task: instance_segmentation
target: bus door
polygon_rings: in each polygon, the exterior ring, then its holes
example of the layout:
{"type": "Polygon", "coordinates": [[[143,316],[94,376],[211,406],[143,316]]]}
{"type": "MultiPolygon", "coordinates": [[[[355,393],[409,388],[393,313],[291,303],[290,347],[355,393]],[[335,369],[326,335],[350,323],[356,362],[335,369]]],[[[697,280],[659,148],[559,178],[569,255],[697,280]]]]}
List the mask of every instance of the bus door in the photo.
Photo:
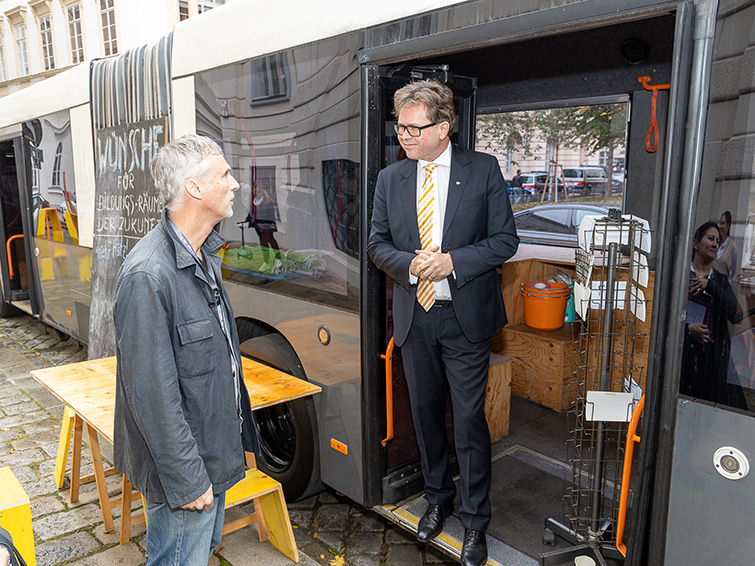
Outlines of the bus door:
{"type": "Polygon", "coordinates": [[[689,144],[688,151],[698,150],[695,168],[686,169],[687,179],[701,179],[698,189],[689,190],[682,177],[681,202],[690,202],[679,221],[679,254],[674,260],[667,344],[673,344],[666,355],[668,395],[661,409],[661,428],[673,433],[661,434],[657,455],[661,470],[656,481],[649,532],[666,532],[665,538],[651,539],[647,563],[672,565],[753,564],[755,541],[749,534],[755,500],[755,300],[755,182],[752,150],[739,141],[754,137],[755,126],[749,116],[755,114],[755,99],[741,94],[755,88],[752,62],[747,60],[749,31],[755,24],[755,10],[725,10],[721,6],[719,16],[701,20],[709,29],[695,33],[712,40],[710,69],[693,67],[690,91],[708,94],[701,102],[700,132],[705,131],[704,145],[689,144]],[[746,77],[736,84],[720,80],[721,72],[734,60],[747,69],[746,77]]]}
{"type": "Polygon", "coordinates": [[[14,312],[14,306],[33,314],[38,312],[33,284],[31,253],[32,236],[27,229],[30,225],[28,214],[30,206],[21,187],[25,186],[26,172],[22,155],[22,145],[20,137],[10,140],[0,142],[0,183],[1,187],[0,198],[0,237],[2,241],[2,247],[0,251],[0,265],[2,272],[2,316],[8,316],[14,312]]]}
{"type": "MultiPolygon", "coordinates": [[[[476,94],[476,79],[457,75],[445,65],[417,66],[408,63],[404,65],[376,67],[372,68],[375,88],[370,91],[371,104],[375,105],[381,110],[372,114],[380,118],[375,120],[373,132],[380,132],[377,136],[373,134],[366,137],[376,141],[371,144],[372,153],[366,161],[375,167],[368,167],[368,174],[372,177],[366,185],[374,188],[378,170],[405,158],[394,129],[396,122],[393,112],[393,95],[401,87],[415,80],[435,79],[453,89],[457,118],[451,142],[465,148],[474,148],[476,94]]],[[[424,486],[420,466],[407,389],[400,354],[398,347],[392,354],[392,378],[393,396],[387,401],[392,403],[394,437],[386,445],[385,451],[382,502],[396,502],[422,491],[424,486]]],[[[393,280],[377,272],[377,292],[382,298],[374,303],[383,305],[363,319],[380,321],[376,349],[384,351],[393,334],[392,317],[391,313],[393,280]]],[[[450,444],[454,443],[449,395],[447,399],[447,431],[450,444]]],[[[369,269],[376,270],[370,262],[369,269]]],[[[371,206],[371,196],[368,200],[371,206]]]]}

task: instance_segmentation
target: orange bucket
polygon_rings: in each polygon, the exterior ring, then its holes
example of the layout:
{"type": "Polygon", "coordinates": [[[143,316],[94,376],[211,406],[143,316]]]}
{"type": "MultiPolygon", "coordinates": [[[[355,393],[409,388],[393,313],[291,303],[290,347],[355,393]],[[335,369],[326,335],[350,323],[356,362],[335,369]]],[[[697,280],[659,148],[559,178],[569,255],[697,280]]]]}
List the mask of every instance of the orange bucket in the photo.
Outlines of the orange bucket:
{"type": "Polygon", "coordinates": [[[521,283],[521,293],[524,305],[524,320],[526,325],[532,328],[542,330],[554,330],[563,327],[568,299],[572,292],[568,285],[560,283],[539,282],[521,283]]]}

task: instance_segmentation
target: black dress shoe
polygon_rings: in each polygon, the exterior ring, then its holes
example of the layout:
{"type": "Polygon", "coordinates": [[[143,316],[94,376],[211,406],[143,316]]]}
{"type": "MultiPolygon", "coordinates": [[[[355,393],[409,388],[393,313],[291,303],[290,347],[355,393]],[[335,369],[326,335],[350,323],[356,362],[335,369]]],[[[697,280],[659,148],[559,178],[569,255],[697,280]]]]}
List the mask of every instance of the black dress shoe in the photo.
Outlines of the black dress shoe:
{"type": "Polygon", "coordinates": [[[442,532],[444,524],[445,518],[449,516],[453,513],[453,503],[446,505],[442,505],[430,504],[418,524],[417,537],[418,541],[422,542],[426,542],[434,538],[442,532]]]}
{"type": "Polygon", "coordinates": [[[486,538],[485,532],[469,529],[465,529],[465,535],[461,555],[461,566],[483,566],[487,561],[488,556],[486,538]]]}

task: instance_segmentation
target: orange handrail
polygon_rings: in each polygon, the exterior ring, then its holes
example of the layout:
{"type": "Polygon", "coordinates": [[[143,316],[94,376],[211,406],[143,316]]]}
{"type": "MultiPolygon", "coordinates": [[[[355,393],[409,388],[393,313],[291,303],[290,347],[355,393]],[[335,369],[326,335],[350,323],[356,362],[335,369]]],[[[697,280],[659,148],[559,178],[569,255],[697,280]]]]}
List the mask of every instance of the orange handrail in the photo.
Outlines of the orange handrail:
{"type": "Polygon", "coordinates": [[[13,279],[14,275],[12,258],[11,257],[11,248],[10,246],[12,241],[19,238],[23,238],[25,236],[22,234],[17,234],[8,238],[6,246],[8,262],[9,270],[9,279],[13,279]]]}
{"type": "Polygon", "coordinates": [[[394,437],[393,418],[393,399],[392,382],[393,378],[392,367],[392,355],[394,347],[394,340],[391,338],[386,349],[386,353],[379,356],[385,360],[385,378],[386,400],[386,438],[381,441],[382,446],[386,446],[388,442],[394,437]]]}
{"type": "Polygon", "coordinates": [[[629,494],[629,485],[631,473],[634,448],[635,444],[640,442],[641,438],[636,434],[639,420],[643,411],[645,395],[643,395],[637,404],[633,413],[628,427],[621,487],[621,491],[617,524],[617,538],[616,547],[626,558],[626,546],[623,541],[624,536],[629,494]]]}
{"type": "Polygon", "coordinates": [[[650,124],[646,138],[646,150],[650,153],[655,152],[658,146],[659,140],[659,134],[656,115],[656,109],[658,92],[661,90],[670,90],[670,83],[666,84],[650,85],[651,76],[644,76],[642,77],[638,77],[638,79],[646,90],[652,91],[653,95],[651,101],[651,119],[650,124]],[[650,141],[654,135],[654,143],[650,141]]]}

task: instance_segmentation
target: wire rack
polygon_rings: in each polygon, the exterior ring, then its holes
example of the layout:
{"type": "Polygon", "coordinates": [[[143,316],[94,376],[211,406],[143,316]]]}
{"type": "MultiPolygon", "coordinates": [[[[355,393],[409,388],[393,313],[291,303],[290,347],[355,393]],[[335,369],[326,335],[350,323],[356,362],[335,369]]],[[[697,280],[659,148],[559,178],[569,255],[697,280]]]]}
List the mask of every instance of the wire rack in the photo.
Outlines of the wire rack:
{"type": "Polygon", "coordinates": [[[577,286],[590,290],[589,295],[575,298],[582,321],[579,350],[573,360],[574,378],[570,386],[576,400],[568,418],[571,428],[571,483],[566,495],[565,525],[549,518],[545,526],[579,546],[541,555],[541,565],[549,564],[548,556],[562,558],[592,551],[599,563],[604,564],[603,555],[621,559],[616,547],[615,525],[617,521],[627,429],[634,403],[628,402],[623,416],[613,408],[609,420],[604,420],[605,411],[598,411],[597,400],[589,400],[590,392],[630,393],[622,399],[639,399],[640,384],[644,383],[644,363],[638,353],[644,351],[648,316],[647,302],[643,289],[648,283],[648,267],[644,249],[649,249],[650,236],[647,224],[631,217],[624,219],[615,211],[609,217],[595,221],[593,228],[582,235],[581,248],[576,254],[577,286]]]}

